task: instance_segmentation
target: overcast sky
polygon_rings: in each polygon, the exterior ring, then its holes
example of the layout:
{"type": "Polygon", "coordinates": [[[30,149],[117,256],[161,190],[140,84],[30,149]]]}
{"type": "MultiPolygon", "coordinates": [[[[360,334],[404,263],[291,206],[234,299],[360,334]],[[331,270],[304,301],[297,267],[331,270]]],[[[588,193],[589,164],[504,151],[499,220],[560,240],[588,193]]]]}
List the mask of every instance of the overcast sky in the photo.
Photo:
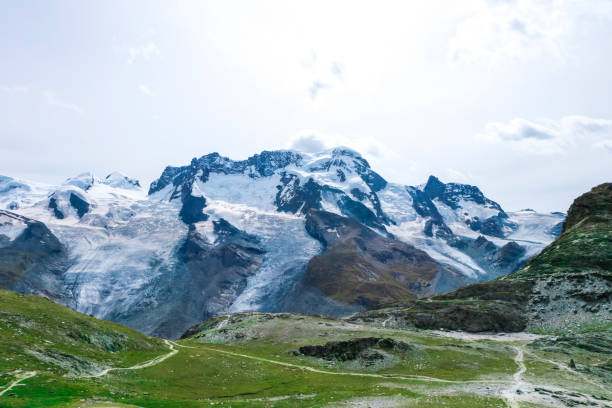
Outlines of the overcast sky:
{"type": "Polygon", "coordinates": [[[425,1],[419,2],[293,1],[46,1],[10,0],[0,3],[0,174],[58,183],[77,173],[92,171],[102,176],[115,169],[149,184],[168,165],[186,165],[191,158],[215,151],[238,160],[261,151],[291,147],[315,150],[342,143],[360,151],[386,180],[413,185],[422,184],[431,173],[443,180],[474,184],[508,210],[530,207],[540,211],[566,210],[573,198],[601,182],[612,180],[612,1],[425,1]]]}

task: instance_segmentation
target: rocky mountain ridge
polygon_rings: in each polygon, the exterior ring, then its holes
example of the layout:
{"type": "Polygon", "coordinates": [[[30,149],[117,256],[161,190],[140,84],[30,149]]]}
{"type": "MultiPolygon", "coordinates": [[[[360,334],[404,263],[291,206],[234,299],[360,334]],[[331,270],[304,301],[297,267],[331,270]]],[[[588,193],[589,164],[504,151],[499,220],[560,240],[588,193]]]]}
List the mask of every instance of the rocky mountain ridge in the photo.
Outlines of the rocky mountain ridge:
{"type": "Polygon", "coordinates": [[[386,182],[360,154],[345,147],[313,154],[290,151],[265,151],[240,162],[212,153],[181,167],[167,167],[146,193],[137,181],[116,173],[101,179],[88,172],[70,179],[58,187],[4,177],[0,178],[0,206],[5,209],[0,228],[0,247],[10,248],[26,228],[20,217],[41,223],[60,244],[62,262],[21,262],[32,258],[28,251],[14,252],[12,265],[0,271],[0,276],[13,276],[0,282],[1,287],[41,294],[84,313],[123,323],[149,334],[176,337],[188,327],[214,314],[249,310],[314,312],[340,316],[390,301],[426,296],[512,272],[553,239],[563,219],[563,214],[539,214],[532,211],[506,212],[476,187],[453,183],[444,184],[433,176],[420,188],[386,182]],[[15,282],[15,276],[54,276],[24,286],[15,282]],[[338,276],[330,272],[338,259],[343,259],[338,276]],[[351,282],[349,289],[337,282],[351,282]]]}

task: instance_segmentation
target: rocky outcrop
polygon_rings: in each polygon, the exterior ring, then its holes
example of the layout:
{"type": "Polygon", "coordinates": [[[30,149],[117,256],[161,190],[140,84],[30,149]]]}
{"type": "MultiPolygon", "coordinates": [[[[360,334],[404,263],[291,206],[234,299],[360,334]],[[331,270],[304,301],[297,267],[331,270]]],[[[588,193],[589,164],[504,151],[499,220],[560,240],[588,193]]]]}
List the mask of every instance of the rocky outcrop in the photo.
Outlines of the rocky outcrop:
{"type": "MultiPolygon", "coordinates": [[[[330,360],[349,361],[365,357],[363,352],[375,348],[386,350],[392,350],[404,352],[412,350],[413,346],[404,342],[388,338],[368,337],[366,338],[357,338],[345,341],[336,341],[328,342],[323,345],[307,345],[299,348],[298,353],[302,355],[330,360]]],[[[368,354],[365,358],[372,358],[372,354],[368,354]]],[[[383,358],[379,355],[373,355],[377,357],[383,358]]]]}
{"type": "Polygon", "coordinates": [[[504,212],[499,204],[485,197],[478,187],[466,184],[452,183],[442,183],[439,179],[434,176],[430,176],[422,191],[429,200],[438,200],[453,209],[458,209],[460,205],[460,201],[468,201],[494,209],[505,215],[504,212]]]}
{"type": "Polygon", "coordinates": [[[179,213],[179,217],[182,219],[185,224],[191,224],[202,221],[206,221],[209,217],[203,213],[203,210],[206,205],[206,200],[204,197],[191,195],[191,192],[186,192],[183,201],[183,205],[179,213]]]}
{"type": "Polygon", "coordinates": [[[487,246],[485,251],[480,238],[476,240],[456,233],[448,226],[449,218],[451,223],[459,221],[463,223],[471,230],[490,237],[505,238],[519,226],[510,220],[508,215],[498,203],[485,197],[478,187],[466,184],[452,183],[444,183],[434,176],[430,176],[426,184],[421,188],[408,187],[407,190],[413,200],[413,207],[417,214],[426,219],[423,232],[425,236],[442,240],[463,252],[470,257],[483,269],[491,273],[488,279],[515,271],[525,263],[525,250],[512,240],[511,246],[503,249],[497,246],[483,236],[487,246]],[[471,207],[479,208],[478,215],[472,213],[471,207]]]}
{"type": "Polygon", "coordinates": [[[69,201],[71,205],[76,211],[79,218],[81,218],[88,212],[90,207],[90,203],[89,203],[74,193],[70,193],[69,201]]]}
{"type": "Polygon", "coordinates": [[[398,329],[413,328],[438,330],[442,329],[455,331],[480,332],[515,332],[524,330],[526,326],[526,320],[520,310],[508,302],[491,300],[486,302],[465,300],[460,302],[454,301],[441,301],[404,303],[401,308],[393,308],[389,310],[374,310],[360,313],[348,318],[349,321],[359,323],[380,324],[384,323],[384,327],[398,329]]]}

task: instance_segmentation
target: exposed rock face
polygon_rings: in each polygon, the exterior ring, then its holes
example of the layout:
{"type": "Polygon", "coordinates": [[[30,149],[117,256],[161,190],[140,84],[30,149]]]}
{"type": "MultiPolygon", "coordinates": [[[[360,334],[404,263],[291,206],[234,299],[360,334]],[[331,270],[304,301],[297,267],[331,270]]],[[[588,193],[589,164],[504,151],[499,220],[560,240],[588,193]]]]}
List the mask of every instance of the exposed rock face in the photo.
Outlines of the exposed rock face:
{"type": "Polygon", "coordinates": [[[439,199],[439,200],[447,205],[451,208],[455,209],[459,208],[459,204],[460,200],[469,200],[482,205],[486,205],[503,213],[503,211],[497,203],[485,197],[483,193],[476,186],[454,183],[443,184],[439,179],[434,176],[430,176],[423,190],[426,196],[431,200],[439,199]]]}
{"type": "MultiPolygon", "coordinates": [[[[355,315],[351,320],[385,322],[387,327],[411,325],[424,328],[443,328],[472,331],[519,331],[531,326],[547,329],[565,328],[586,322],[612,320],[612,184],[608,183],[596,187],[576,200],[569,210],[563,234],[540,254],[532,259],[520,270],[493,281],[468,286],[455,291],[433,297],[427,301],[413,301],[355,315]]],[[[500,252],[501,257],[508,252],[518,251],[516,247],[509,247],[500,252]]]]}
{"type": "Polygon", "coordinates": [[[63,219],[66,217],[65,216],[58,206],[57,199],[56,197],[50,197],[48,206],[53,212],[54,216],[58,219],[63,219]]]}
{"type": "Polygon", "coordinates": [[[65,302],[68,297],[63,288],[62,274],[69,267],[69,261],[67,251],[57,238],[43,223],[29,219],[7,211],[0,210],[0,221],[13,224],[16,228],[20,224],[23,228],[13,241],[5,235],[0,235],[5,238],[0,241],[0,283],[4,289],[9,289],[31,294],[41,295],[60,302],[65,302]]]}
{"type": "Polygon", "coordinates": [[[71,193],[69,199],[70,203],[75,209],[79,218],[80,218],[89,211],[90,204],[77,195],[73,193],[71,193]]]}
{"type": "Polygon", "coordinates": [[[384,327],[399,328],[415,327],[422,329],[441,329],[457,331],[458,330],[470,332],[514,332],[524,330],[526,326],[521,311],[506,302],[494,301],[489,301],[485,304],[481,302],[466,301],[461,303],[451,302],[426,302],[404,303],[401,309],[395,309],[391,311],[375,310],[361,313],[348,319],[352,322],[371,323],[386,322],[384,327]]]}
{"type": "Polygon", "coordinates": [[[236,174],[242,174],[246,173],[252,178],[264,177],[272,175],[275,170],[286,167],[290,164],[297,164],[302,160],[302,156],[296,152],[286,151],[264,151],[260,154],[257,154],[243,161],[234,161],[228,158],[221,156],[217,153],[213,153],[203,156],[198,159],[193,159],[190,165],[181,167],[166,167],[160,178],[152,183],[149,190],[149,194],[153,194],[171,184],[175,187],[179,186],[184,180],[192,181],[194,180],[187,180],[197,174],[201,181],[206,182],[211,173],[236,174]]]}
{"type": "Polygon", "coordinates": [[[527,307],[530,325],[546,327],[565,327],[595,320],[612,320],[612,183],[606,183],[596,187],[576,199],[568,211],[568,217],[561,236],[536,257],[530,260],[522,270],[501,279],[513,281],[526,280],[535,282],[527,307]]]}
{"type": "MultiPolygon", "coordinates": [[[[194,158],[189,166],[177,167],[167,166],[160,178],[151,183],[149,195],[156,193],[169,186],[172,188],[171,199],[181,197],[183,204],[183,208],[181,212],[189,215],[183,220],[187,223],[196,222],[199,217],[194,208],[194,185],[198,180],[204,183],[208,180],[211,173],[230,174],[246,174],[253,179],[272,175],[275,170],[285,167],[293,163],[297,163],[302,159],[299,154],[287,151],[265,151],[260,154],[255,155],[244,161],[234,161],[215,153],[208,154],[198,159],[194,158]],[[185,210],[185,206],[190,207],[185,210]]],[[[197,203],[197,208],[201,211],[206,205],[205,201],[197,203]]]]}
{"type": "MultiPolygon", "coordinates": [[[[306,218],[306,230],[324,245],[325,252],[311,259],[299,286],[295,287],[296,292],[287,298],[296,307],[301,296],[313,296],[313,290],[340,303],[366,308],[389,302],[415,297],[420,297],[438,292],[441,285],[458,287],[465,283],[462,275],[436,262],[424,252],[391,237],[375,232],[353,219],[318,210],[310,210],[306,218]]],[[[291,311],[291,304],[285,304],[291,311]]]]}
{"type": "Polygon", "coordinates": [[[192,196],[190,192],[186,192],[183,201],[183,205],[179,213],[180,218],[187,224],[192,224],[201,221],[206,221],[209,217],[202,211],[206,205],[206,199],[203,197],[196,197],[192,196]]]}

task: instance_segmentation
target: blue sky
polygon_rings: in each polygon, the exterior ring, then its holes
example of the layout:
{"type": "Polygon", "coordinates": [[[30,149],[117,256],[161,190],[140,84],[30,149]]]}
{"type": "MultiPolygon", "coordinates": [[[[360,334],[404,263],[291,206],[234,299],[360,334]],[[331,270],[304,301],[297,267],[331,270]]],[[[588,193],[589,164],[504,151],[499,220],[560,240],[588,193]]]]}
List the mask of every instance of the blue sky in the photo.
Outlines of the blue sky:
{"type": "Polygon", "coordinates": [[[565,210],[577,195],[611,178],[612,162],[612,1],[485,1],[375,2],[103,1],[4,1],[0,6],[0,174],[56,183],[88,170],[103,175],[116,169],[147,184],[161,173],[164,166],[186,164],[193,157],[215,151],[239,160],[262,150],[295,147],[315,149],[343,143],[359,151],[390,181],[419,185],[432,173],[444,180],[474,184],[509,210],[530,207],[543,211],[565,210]]]}

